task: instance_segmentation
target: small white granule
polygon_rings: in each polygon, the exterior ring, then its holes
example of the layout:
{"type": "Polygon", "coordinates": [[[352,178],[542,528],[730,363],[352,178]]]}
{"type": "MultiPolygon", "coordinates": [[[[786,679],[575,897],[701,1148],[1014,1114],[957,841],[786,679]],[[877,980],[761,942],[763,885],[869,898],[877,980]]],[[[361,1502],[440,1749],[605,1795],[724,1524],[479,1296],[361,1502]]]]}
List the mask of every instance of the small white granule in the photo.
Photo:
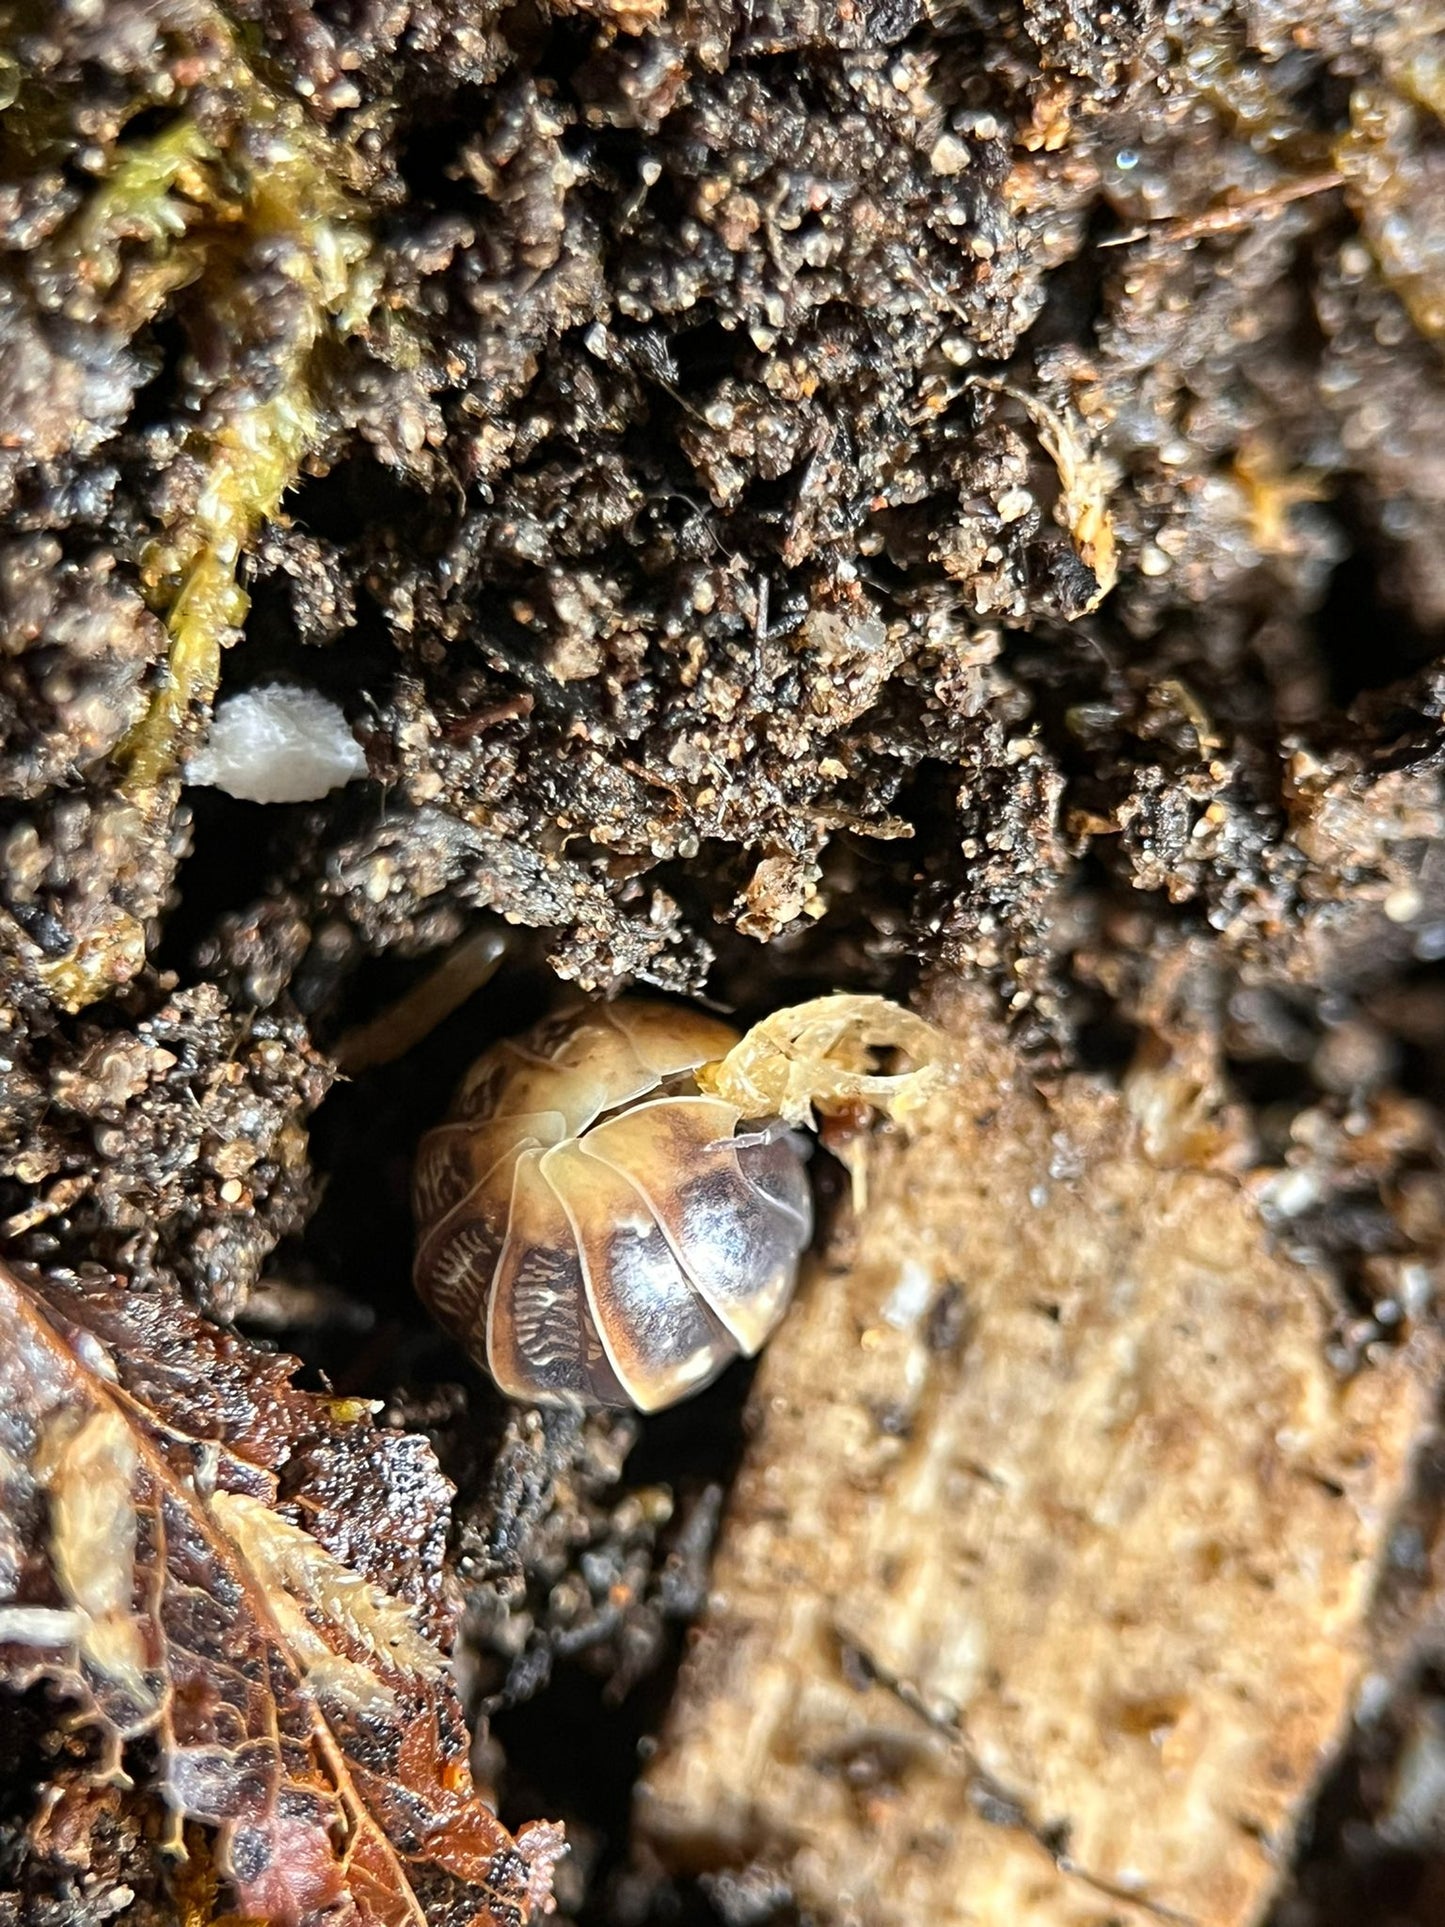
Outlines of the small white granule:
{"type": "Polygon", "coordinates": [[[214,786],[239,799],[267,804],[315,800],[367,773],[366,759],[339,706],[315,690],[273,683],[230,696],[218,706],[207,743],[191,758],[185,772],[188,783],[214,786]]]}
{"type": "Polygon", "coordinates": [[[902,1263],[897,1281],[882,1308],[882,1319],[896,1330],[911,1333],[932,1303],[935,1283],[932,1273],[914,1260],[908,1259],[902,1263]]]}

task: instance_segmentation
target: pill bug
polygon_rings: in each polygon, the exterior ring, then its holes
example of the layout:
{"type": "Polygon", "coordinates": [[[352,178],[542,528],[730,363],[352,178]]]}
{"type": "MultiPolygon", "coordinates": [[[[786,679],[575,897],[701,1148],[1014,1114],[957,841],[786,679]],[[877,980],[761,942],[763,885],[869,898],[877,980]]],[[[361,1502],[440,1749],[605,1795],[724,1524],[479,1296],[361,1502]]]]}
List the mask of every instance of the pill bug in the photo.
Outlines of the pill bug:
{"type": "Polygon", "coordinates": [[[703,1387],[736,1356],[756,1353],[786,1309],[813,1226],[802,1139],[776,1121],[746,1119],[735,1103],[701,1093],[693,1074],[739,1042],[731,1027],[699,1012],[653,1000],[626,999],[560,1014],[482,1053],[463,1081],[450,1119],[422,1139],[413,1196],[420,1237],[414,1278],[419,1296],[508,1394],[527,1401],[660,1409],[703,1387]]]}

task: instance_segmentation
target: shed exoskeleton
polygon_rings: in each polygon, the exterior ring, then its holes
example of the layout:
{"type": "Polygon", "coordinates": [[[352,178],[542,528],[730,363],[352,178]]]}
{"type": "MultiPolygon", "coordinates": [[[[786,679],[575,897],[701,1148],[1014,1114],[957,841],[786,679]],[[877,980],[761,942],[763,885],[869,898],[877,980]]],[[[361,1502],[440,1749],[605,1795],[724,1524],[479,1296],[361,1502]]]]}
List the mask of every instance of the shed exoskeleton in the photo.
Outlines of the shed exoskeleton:
{"type": "Polygon", "coordinates": [[[560,1014],[484,1052],[465,1077],[449,1120],[423,1138],[416,1169],[415,1206],[420,1238],[415,1277],[418,1294],[507,1393],[521,1400],[657,1410],[703,1387],[736,1356],[756,1353],[787,1308],[813,1224],[802,1141],[776,1120],[747,1120],[734,1102],[701,1093],[693,1073],[731,1051],[739,1034],[715,1018],[655,1000],[625,999],[560,1014]]]}

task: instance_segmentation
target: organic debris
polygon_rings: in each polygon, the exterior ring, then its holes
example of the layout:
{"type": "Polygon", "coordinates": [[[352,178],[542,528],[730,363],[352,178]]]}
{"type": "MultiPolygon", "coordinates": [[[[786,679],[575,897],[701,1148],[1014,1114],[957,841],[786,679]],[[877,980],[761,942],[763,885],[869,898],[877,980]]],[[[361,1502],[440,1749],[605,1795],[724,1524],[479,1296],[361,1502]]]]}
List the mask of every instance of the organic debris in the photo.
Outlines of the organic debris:
{"type": "MultiPolygon", "coordinates": [[[[1326,1360],[1328,1329],[1317,1276],[1272,1250],[1257,1208],[1236,1180],[1187,1162],[1156,1163],[1125,1099],[1077,1077],[1043,1102],[977,997],[940,995],[949,1070],[909,1128],[862,1147],[868,1207],[815,1271],[759,1368],[748,1450],[724,1521],[710,1599],[640,1800],[642,1834],[677,1869],[768,1872],[802,1909],[892,1924],[1029,1921],[1031,1927],[1176,1920],[1217,1927],[1258,1921],[1278,1885],[1304,1802],[1342,1733],[1367,1660],[1366,1617],[1429,1404],[1439,1349],[1424,1335],[1341,1379],[1326,1360]]],[[[1198,1091],[1176,1073],[1175,1106],[1188,1112],[1198,1091]]],[[[1156,1124],[1164,1097],[1156,1079],[1147,1102],[1156,1124]]]]}
{"type": "Polygon", "coordinates": [[[99,1740],[92,1784],[138,1782],[158,1804],[168,1851],[183,1856],[186,1822],[214,1830],[216,1866],[242,1914],[300,1927],[343,1916],[363,1927],[422,1926],[444,1904],[449,1920],[513,1927],[546,1910],[561,1834],[542,1824],[511,1838],[471,1787],[466,1726],[434,1634],[450,1635],[439,1566],[449,1492],[420,1441],[375,1434],[364,1404],[295,1391],[292,1360],[254,1351],[178,1306],[104,1287],[32,1281],[0,1269],[7,1588],[0,1609],[0,1667],[12,1690],[47,1681],[99,1740]]]}

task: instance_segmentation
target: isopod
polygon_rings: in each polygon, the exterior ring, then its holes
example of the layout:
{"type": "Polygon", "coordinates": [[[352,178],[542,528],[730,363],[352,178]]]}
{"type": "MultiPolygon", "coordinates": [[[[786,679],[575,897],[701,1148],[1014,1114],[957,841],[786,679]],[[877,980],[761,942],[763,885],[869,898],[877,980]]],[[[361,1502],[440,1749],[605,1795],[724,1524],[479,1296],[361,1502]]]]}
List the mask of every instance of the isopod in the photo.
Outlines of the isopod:
{"type": "Polygon", "coordinates": [[[802,1140],[778,1120],[746,1118],[736,1103],[701,1090],[695,1074],[739,1044],[733,1028],[703,1013],[653,1000],[631,998],[563,1013],[485,1051],[465,1077],[449,1120],[424,1137],[416,1168],[414,1201],[420,1236],[415,1275],[417,1293],[507,1394],[522,1400],[658,1410],[708,1384],[734,1357],[756,1353],[786,1311],[814,1222],[802,1140]]]}

